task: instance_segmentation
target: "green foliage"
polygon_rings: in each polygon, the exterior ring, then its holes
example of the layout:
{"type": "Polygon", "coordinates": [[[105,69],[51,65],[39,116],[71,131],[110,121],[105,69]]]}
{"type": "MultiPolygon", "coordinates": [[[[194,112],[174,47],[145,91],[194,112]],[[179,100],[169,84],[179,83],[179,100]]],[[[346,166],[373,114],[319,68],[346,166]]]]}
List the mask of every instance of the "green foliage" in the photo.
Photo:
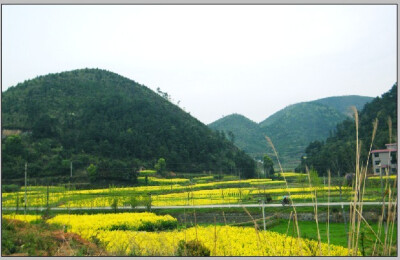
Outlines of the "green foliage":
{"type": "Polygon", "coordinates": [[[136,172],[141,166],[148,168],[153,166],[156,158],[164,158],[168,163],[168,170],[176,172],[198,172],[214,170],[221,170],[227,173],[241,161],[253,161],[250,157],[244,154],[222,135],[213,131],[181,109],[145,86],[111,72],[97,69],[83,69],[43,76],[26,81],[8,89],[2,94],[2,129],[15,129],[23,131],[19,140],[9,136],[2,145],[2,179],[11,179],[23,177],[25,159],[28,160],[28,170],[30,177],[55,176],[68,176],[69,170],[62,162],[71,159],[74,163],[74,172],[85,171],[90,164],[98,166],[97,177],[91,181],[107,183],[113,181],[132,182],[132,172],[136,172]]]}
{"type": "Polygon", "coordinates": [[[165,176],[166,172],[166,162],[164,158],[160,158],[157,162],[154,167],[156,169],[157,173],[163,176],[165,176]]]}
{"type": "Polygon", "coordinates": [[[266,177],[267,178],[274,175],[273,161],[272,160],[269,156],[265,154],[263,158],[263,165],[264,173],[266,177]]]}
{"type": "Polygon", "coordinates": [[[115,213],[117,212],[118,206],[118,198],[113,198],[111,201],[110,205],[114,212],[115,213]]]}
{"type": "Polygon", "coordinates": [[[9,185],[1,185],[1,188],[2,192],[15,192],[20,190],[20,186],[19,185],[11,184],[9,185]]]}
{"type": "Polygon", "coordinates": [[[150,194],[148,194],[148,195],[141,198],[141,204],[146,207],[146,211],[150,212],[151,211],[152,203],[152,199],[150,194]]]}
{"type": "Polygon", "coordinates": [[[204,246],[201,242],[197,240],[193,240],[189,241],[180,240],[178,244],[177,255],[178,256],[210,256],[210,250],[204,246]]]}
{"type": "Polygon", "coordinates": [[[131,207],[132,209],[136,208],[139,204],[139,200],[134,196],[131,196],[129,199],[128,203],[131,207]]]}
{"type": "Polygon", "coordinates": [[[144,231],[151,232],[167,230],[172,230],[177,228],[177,224],[178,224],[176,220],[167,220],[169,221],[164,220],[162,221],[155,221],[157,222],[151,221],[143,221],[141,225],[138,227],[138,231],[144,231]]]}
{"type": "MultiPolygon", "coordinates": [[[[300,165],[296,168],[296,172],[305,172],[306,165],[315,169],[320,176],[326,174],[329,168],[334,174],[339,173],[342,177],[347,173],[355,173],[356,145],[356,132],[354,119],[348,119],[337,125],[336,129],[333,135],[324,142],[317,141],[311,142],[305,150],[305,156],[302,157],[300,165]]],[[[361,149],[361,162],[366,162],[370,145],[372,139],[373,123],[378,117],[378,127],[374,143],[372,149],[380,149],[385,148],[385,144],[397,141],[397,82],[388,92],[366,104],[363,109],[359,112],[359,139],[362,144],[361,149]],[[392,140],[389,140],[388,117],[392,119],[392,140]]],[[[370,167],[373,164],[369,163],[370,167]]]]}
{"type": "Polygon", "coordinates": [[[92,181],[96,180],[98,176],[97,173],[98,173],[97,171],[97,167],[95,165],[91,164],[90,164],[88,168],[87,169],[87,170],[89,177],[92,181]]]}
{"type": "Polygon", "coordinates": [[[348,117],[352,117],[353,115],[352,111],[349,106],[355,106],[359,111],[363,108],[366,103],[370,102],[374,98],[370,97],[353,95],[348,95],[350,96],[341,96],[331,97],[320,99],[312,102],[325,105],[331,107],[335,109],[339,112],[348,116],[348,117]]]}
{"type": "Polygon", "coordinates": [[[252,156],[261,158],[264,153],[269,149],[269,147],[264,136],[257,123],[252,121],[244,116],[237,114],[233,114],[222,118],[208,125],[212,129],[224,132],[235,145],[244,151],[248,154],[252,156]]]}
{"type": "Polygon", "coordinates": [[[360,109],[373,98],[358,96],[343,96],[326,98],[309,102],[299,103],[289,106],[277,112],[258,124],[241,115],[235,114],[227,116],[209,124],[210,128],[221,131],[228,134],[231,130],[235,138],[235,145],[236,145],[254,158],[262,160],[265,152],[274,160],[275,166],[277,163],[273,151],[268,143],[266,142],[265,135],[270,137],[278,153],[283,168],[292,170],[300,162],[299,158],[303,154],[304,150],[311,141],[318,140],[322,140],[328,137],[337,124],[345,119],[349,115],[349,111],[348,107],[354,105],[360,109]]]}
{"type": "Polygon", "coordinates": [[[321,179],[318,175],[317,171],[313,170],[315,169],[310,169],[312,170],[309,170],[309,175],[311,176],[309,176],[312,188],[313,187],[318,187],[323,185],[323,181],[321,179]]]}

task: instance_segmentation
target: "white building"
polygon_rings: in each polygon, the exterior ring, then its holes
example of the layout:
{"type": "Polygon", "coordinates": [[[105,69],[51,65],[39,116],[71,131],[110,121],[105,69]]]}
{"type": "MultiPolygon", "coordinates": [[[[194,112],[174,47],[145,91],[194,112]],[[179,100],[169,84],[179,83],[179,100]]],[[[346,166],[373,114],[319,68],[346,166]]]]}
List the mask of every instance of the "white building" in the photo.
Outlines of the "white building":
{"type": "Polygon", "coordinates": [[[392,143],[394,144],[386,144],[386,149],[374,150],[371,151],[372,155],[373,167],[375,176],[376,175],[380,175],[381,173],[386,176],[386,169],[388,169],[390,175],[391,174],[397,174],[397,143],[392,143]]]}

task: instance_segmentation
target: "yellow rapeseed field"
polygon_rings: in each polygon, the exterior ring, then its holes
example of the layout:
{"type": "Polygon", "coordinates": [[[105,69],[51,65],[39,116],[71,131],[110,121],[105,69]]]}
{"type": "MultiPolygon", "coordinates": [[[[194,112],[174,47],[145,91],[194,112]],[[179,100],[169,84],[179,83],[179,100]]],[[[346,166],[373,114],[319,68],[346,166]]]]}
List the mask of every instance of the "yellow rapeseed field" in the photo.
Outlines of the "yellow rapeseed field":
{"type": "Polygon", "coordinates": [[[13,214],[3,214],[2,216],[3,218],[12,219],[28,222],[32,222],[41,219],[41,216],[39,215],[31,215],[13,214]]]}
{"type": "Polygon", "coordinates": [[[68,231],[80,234],[83,237],[88,239],[98,234],[99,230],[111,230],[115,229],[134,230],[138,230],[147,223],[151,223],[155,225],[161,225],[166,222],[176,224],[177,220],[169,215],[159,216],[153,213],[144,212],[146,213],[125,213],[105,214],[83,215],[76,215],[60,214],[49,220],[47,222],[51,224],[57,224],[66,226],[68,231]]]}
{"type": "MultiPolygon", "coordinates": [[[[116,255],[164,256],[171,256],[176,255],[176,251],[180,240],[190,241],[196,239],[202,243],[210,250],[212,256],[309,256],[320,255],[319,247],[317,241],[295,238],[268,231],[257,231],[253,228],[247,227],[210,226],[206,227],[193,227],[188,229],[180,230],[157,232],[117,231],[98,231],[95,236],[105,248],[109,252],[116,255]]],[[[348,249],[340,246],[330,245],[330,256],[344,256],[348,254],[348,249]]],[[[328,255],[328,245],[322,242],[321,247],[321,255],[328,255]]]]}

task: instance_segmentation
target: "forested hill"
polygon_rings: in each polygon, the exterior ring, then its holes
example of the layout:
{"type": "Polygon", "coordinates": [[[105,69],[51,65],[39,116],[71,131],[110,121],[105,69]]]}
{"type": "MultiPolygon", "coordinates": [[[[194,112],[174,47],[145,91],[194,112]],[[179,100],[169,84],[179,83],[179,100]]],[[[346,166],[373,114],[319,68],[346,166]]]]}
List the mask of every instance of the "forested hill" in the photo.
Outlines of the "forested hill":
{"type": "Polygon", "coordinates": [[[347,115],[347,116],[352,117],[353,115],[352,110],[349,108],[354,105],[357,109],[361,110],[367,102],[368,102],[372,101],[373,97],[361,96],[354,95],[351,95],[347,96],[338,96],[319,99],[312,102],[317,103],[325,105],[333,108],[339,112],[339,113],[347,115]]]}
{"type": "Polygon", "coordinates": [[[244,116],[239,114],[233,114],[222,118],[208,125],[210,128],[224,132],[230,140],[248,154],[254,157],[259,157],[263,154],[270,150],[266,140],[263,135],[259,126],[256,122],[252,121],[244,116]]]}
{"type": "Polygon", "coordinates": [[[152,168],[159,158],[165,158],[168,170],[198,172],[211,170],[224,172],[241,171],[244,176],[252,177],[255,171],[254,161],[230,142],[223,134],[212,131],[205,125],[172,103],[164,96],[157,94],[148,88],[133,81],[111,72],[98,69],[83,69],[38,77],[24,82],[10,88],[2,94],[2,123],[3,137],[7,133],[21,133],[17,135],[10,135],[2,142],[2,178],[18,178],[23,176],[24,162],[28,161],[30,177],[41,176],[68,175],[71,161],[74,165],[74,171],[84,173],[89,164],[94,164],[98,170],[96,174],[102,178],[130,180],[133,170],[141,166],[152,168]]]}
{"type": "Polygon", "coordinates": [[[290,167],[292,170],[297,165],[304,150],[308,143],[314,140],[322,140],[328,136],[331,130],[335,127],[337,123],[343,121],[346,117],[345,115],[340,113],[332,107],[313,102],[305,102],[289,106],[284,109],[279,111],[264,121],[260,123],[261,132],[270,137],[280,155],[283,164],[290,167]]]}
{"type": "MultiPolygon", "coordinates": [[[[296,170],[299,171],[305,171],[305,166],[312,167],[321,175],[326,174],[328,168],[334,175],[338,174],[342,175],[346,173],[355,172],[355,158],[356,136],[355,123],[354,119],[348,119],[337,125],[334,135],[326,139],[326,141],[317,141],[311,142],[305,150],[305,158],[296,170]]],[[[371,142],[373,129],[373,122],[378,119],[378,126],[374,143],[371,149],[380,149],[385,148],[385,144],[390,143],[397,142],[397,82],[389,91],[367,103],[359,113],[359,139],[362,144],[361,149],[361,162],[366,165],[367,156],[371,142]],[[392,128],[392,134],[391,139],[389,133],[389,126],[388,121],[390,117],[392,128]]],[[[368,164],[371,166],[371,162],[368,164]]]]}
{"type": "Polygon", "coordinates": [[[318,140],[322,141],[327,138],[336,125],[348,117],[350,106],[355,106],[361,110],[367,101],[373,100],[369,97],[357,96],[341,96],[337,97],[330,97],[313,101],[299,103],[288,106],[272,115],[258,124],[240,115],[231,115],[218,120],[208,126],[226,133],[232,132],[235,144],[252,156],[259,159],[266,153],[275,161],[275,156],[272,150],[265,140],[266,135],[270,137],[276,148],[281,162],[284,168],[293,170],[299,163],[304,150],[311,141],[318,140]]]}

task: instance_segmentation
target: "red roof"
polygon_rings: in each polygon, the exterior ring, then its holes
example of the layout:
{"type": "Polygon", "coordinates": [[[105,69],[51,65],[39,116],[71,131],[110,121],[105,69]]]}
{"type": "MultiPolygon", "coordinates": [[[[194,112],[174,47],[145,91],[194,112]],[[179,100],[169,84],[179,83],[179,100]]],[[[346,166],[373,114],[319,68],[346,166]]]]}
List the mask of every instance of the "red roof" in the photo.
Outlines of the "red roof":
{"type": "Polygon", "coordinates": [[[372,150],[371,153],[379,153],[388,152],[386,153],[391,152],[397,152],[397,150],[395,149],[381,149],[377,150],[372,150]]]}

